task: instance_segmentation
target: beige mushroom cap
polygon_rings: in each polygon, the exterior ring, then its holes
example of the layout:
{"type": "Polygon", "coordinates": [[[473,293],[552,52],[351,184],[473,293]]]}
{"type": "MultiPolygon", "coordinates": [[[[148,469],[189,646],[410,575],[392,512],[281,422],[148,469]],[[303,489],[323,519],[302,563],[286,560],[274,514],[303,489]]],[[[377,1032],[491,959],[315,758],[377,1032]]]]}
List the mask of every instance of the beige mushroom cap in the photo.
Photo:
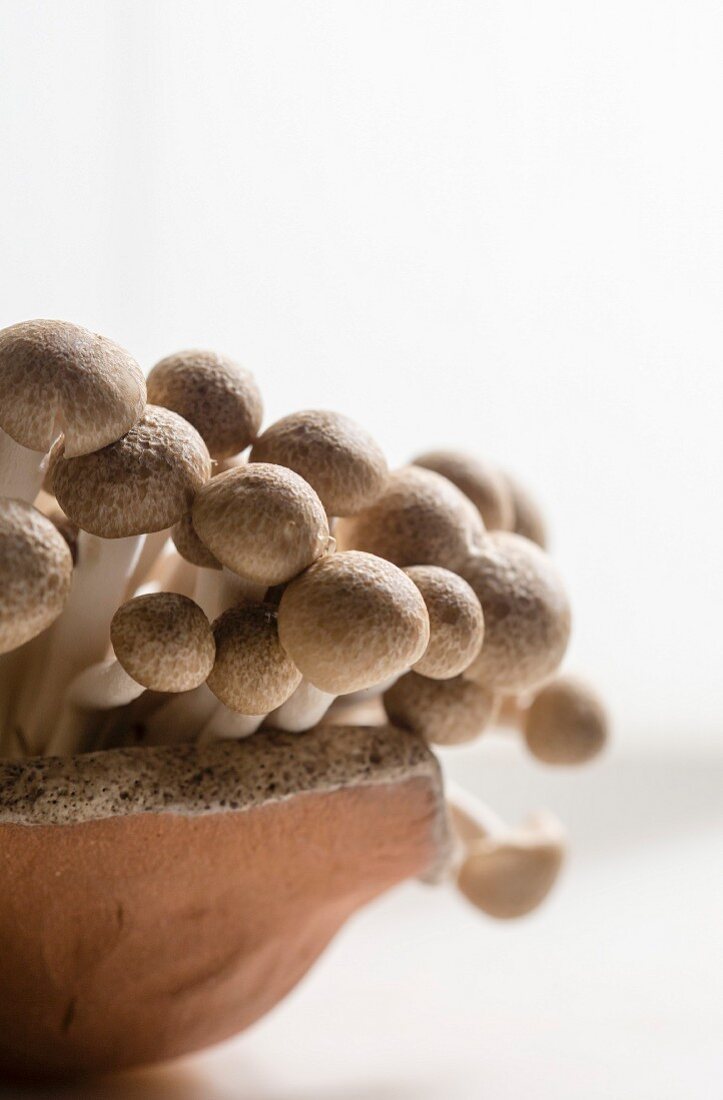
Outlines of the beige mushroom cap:
{"type": "Polygon", "coordinates": [[[447,479],[432,471],[413,466],[408,466],[391,473],[380,495],[372,505],[356,516],[340,520],[335,530],[340,549],[358,549],[385,558],[400,567],[429,564],[455,569],[466,557],[484,534],[484,526],[481,518],[465,495],[447,479]]]}
{"type": "Polygon", "coordinates": [[[252,462],[276,463],[292,469],[309,483],[318,495],[329,515],[344,516],[356,514],[374,501],[382,490],[388,472],[385,456],[370,434],[351,419],[339,413],[321,410],[312,410],[292,414],[279,420],[266,429],[253,446],[250,457],[252,462]]]}
{"type": "Polygon", "coordinates": [[[419,589],[426,605],[430,622],[430,640],[426,651],[414,667],[415,672],[433,679],[451,679],[466,670],[479,653],[484,638],[484,618],[479,600],[467,582],[456,574],[437,566],[413,566],[403,570],[419,589]]]}
{"type": "Polygon", "coordinates": [[[559,765],[581,764],[595,757],[604,747],[608,738],[609,722],[606,710],[601,700],[589,685],[569,677],[560,677],[540,690],[525,713],[523,720],[523,731],[528,748],[537,759],[545,763],[559,765]]]}
{"type": "Polygon", "coordinates": [[[211,480],[199,493],[194,503],[192,517],[196,533],[222,564],[245,579],[269,587],[289,580],[326,553],[331,545],[327,515],[316,493],[298,474],[282,466],[258,463],[253,463],[229,470],[211,480]]]}
{"type": "Polygon", "coordinates": [[[509,532],[493,532],[488,535],[483,544],[459,569],[476,593],[482,606],[485,622],[485,637],[481,652],[464,675],[501,692],[514,693],[535,687],[549,677],[559,665],[567,647],[571,626],[571,614],[568,600],[560,578],[548,555],[529,540],[509,532]]]}
{"type": "Polygon", "coordinates": [[[539,507],[527,490],[517,480],[506,472],[504,476],[511,494],[513,506],[513,521],[510,527],[514,532],[534,542],[544,549],[549,543],[545,520],[539,507]]]}
{"type": "Polygon", "coordinates": [[[51,521],[26,502],[1,498],[0,503],[0,645],[0,653],[5,653],[22,645],[46,629],[62,612],[70,592],[73,564],[70,550],[65,540],[51,521]]]}
{"type": "Polygon", "coordinates": [[[565,839],[563,829],[551,814],[541,814],[519,830],[515,830],[501,837],[491,836],[478,839],[471,843],[458,875],[457,885],[466,898],[480,910],[497,919],[511,919],[524,916],[539,906],[549,893],[557,878],[564,859],[565,839]]]}
{"type": "Polygon", "coordinates": [[[171,532],[171,537],[178,552],[185,560],[198,567],[222,570],[222,565],[200,539],[193,525],[191,512],[189,512],[174,526],[171,532]]]}
{"type": "Polygon", "coordinates": [[[62,438],[54,447],[51,456],[53,490],[63,511],[84,530],[104,538],[120,538],[163,530],[176,524],[190,510],[195,494],[211,476],[211,462],[204,442],[195,429],[178,415],[166,409],[149,405],[139,423],[118,441],[94,453],[73,458],[66,457],[62,438]]]}
{"type": "Polygon", "coordinates": [[[20,323],[0,331],[0,427],[18,443],[32,450],[46,453],[53,443],[56,418],[62,426],[66,455],[73,457],[97,450],[119,439],[140,419],[146,403],[146,385],[142,371],[130,354],[108,339],[73,324],[55,320],[34,320],[20,323]]]}
{"type": "Polygon", "coordinates": [[[452,482],[472,501],[479,511],[488,530],[511,530],[514,522],[514,509],[511,492],[504,475],[490,463],[476,458],[463,452],[451,450],[440,450],[426,453],[413,460],[415,465],[437,472],[452,482]]]}
{"type": "Polygon", "coordinates": [[[224,612],[213,624],[217,650],[216,661],[207,682],[209,688],[228,708],[244,715],[265,715],[283,704],[293,693],[301,681],[302,674],[280,644],[276,609],[265,603],[246,602],[224,612]]]}
{"type": "Polygon", "coordinates": [[[496,701],[492,691],[472,681],[458,677],[446,680],[434,680],[410,671],[398,680],[384,693],[383,701],[386,712],[392,723],[412,730],[431,744],[448,746],[466,743],[479,737],[494,717],[496,701]]]}
{"type": "Polygon", "coordinates": [[[153,367],[147,379],[148,401],[173,410],[194,426],[204,440],[213,459],[228,458],[243,450],[256,438],[263,416],[262,397],[252,374],[234,360],[211,351],[190,350],[180,352],[163,359],[153,367]]]}
{"type": "Polygon", "coordinates": [[[414,664],[426,649],[429,638],[429,619],[420,591],[405,574],[390,563],[367,553],[349,551],[328,556],[308,569],[285,589],[279,605],[279,632],[281,643],[306,678],[319,690],[333,694],[344,694],[374,686],[414,664]]]}
{"type": "Polygon", "coordinates": [[[111,641],[117,660],[132,679],[148,689],[159,692],[183,692],[200,686],[212,671],[215,655],[214,637],[209,621],[199,606],[192,600],[180,594],[163,592],[138,596],[123,604],[116,612],[111,623],[111,641]]]}

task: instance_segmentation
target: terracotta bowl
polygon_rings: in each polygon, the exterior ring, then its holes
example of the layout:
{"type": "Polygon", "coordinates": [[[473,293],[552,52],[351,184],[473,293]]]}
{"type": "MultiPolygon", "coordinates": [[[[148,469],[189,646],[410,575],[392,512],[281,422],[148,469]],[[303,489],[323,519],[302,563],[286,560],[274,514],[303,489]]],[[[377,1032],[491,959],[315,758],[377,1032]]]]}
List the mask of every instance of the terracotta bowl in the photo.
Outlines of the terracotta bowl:
{"type": "Polygon", "coordinates": [[[368,901],[409,876],[434,876],[448,857],[448,838],[439,768],[433,756],[416,737],[388,726],[319,728],[302,736],[262,733],[240,742],[196,746],[121,749],[72,757],[0,763],[0,1071],[6,1077],[68,1077],[152,1063],[201,1048],[242,1031],[278,1003],[302,977],[347,918],[368,901]]]}

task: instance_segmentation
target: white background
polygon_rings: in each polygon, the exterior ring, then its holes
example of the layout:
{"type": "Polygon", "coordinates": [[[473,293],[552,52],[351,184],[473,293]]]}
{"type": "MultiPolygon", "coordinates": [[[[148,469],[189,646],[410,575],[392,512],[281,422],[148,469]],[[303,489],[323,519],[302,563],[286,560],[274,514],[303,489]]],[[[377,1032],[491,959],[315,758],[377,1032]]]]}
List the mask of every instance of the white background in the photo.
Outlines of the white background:
{"type": "Polygon", "coordinates": [[[666,1100],[720,1092],[720,751],[723,740],[723,431],[723,143],[723,6],[712,0],[409,0],[250,2],[0,0],[0,326],[33,316],[63,317],[104,332],[132,350],[145,367],[182,346],[209,346],[236,355],[258,374],[270,419],[298,407],[328,406],[353,414],[376,434],[395,464],[432,445],[466,446],[515,470],[543,500],[577,615],[570,667],[589,674],[611,700],[616,749],[601,767],[563,777],[530,764],[516,745],[464,750],[449,767],[513,818],[543,801],[559,809],[573,837],[573,857],[561,890],[539,916],[513,929],[476,923],[463,905],[441,895],[425,907],[404,890],[361,917],[297,995],[249,1037],[184,1069],[102,1089],[99,1095],[246,1100],[520,1100],[525,1097],[666,1100]]]}

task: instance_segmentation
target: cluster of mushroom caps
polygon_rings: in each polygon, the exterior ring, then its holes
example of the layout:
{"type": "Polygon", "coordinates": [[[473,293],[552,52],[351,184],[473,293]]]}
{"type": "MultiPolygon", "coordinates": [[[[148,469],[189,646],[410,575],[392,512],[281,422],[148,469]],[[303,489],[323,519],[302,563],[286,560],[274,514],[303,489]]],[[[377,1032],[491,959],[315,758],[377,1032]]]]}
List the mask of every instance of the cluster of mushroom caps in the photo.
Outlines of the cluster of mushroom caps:
{"type": "MultiPolygon", "coordinates": [[[[115,343],[69,323],[41,320],[16,324],[0,335],[0,755],[66,754],[117,745],[247,737],[262,726],[301,733],[320,722],[348,723],[365,707],[366,719],[405,726],[436,747],[469,742],[498,720],[517,726],[534,756],[547,763],[574,764],[593,757],[606,741],[606,712],[589,686],[557,675],[570,634],[570,608],[561,580],[544,548],[546,539],[540,512],[518,484],[495,467],[455,452],[432,452],[393,472],[368,432],[346,417],[326,410],[292,413],[261,431],[262,400],[252,374],[228,357],[205,351],[185,351],[158,362],[146,380],[136,361],[115,343]]],[[[476,906],[497,917],[518,916],[537,905],[551,887],[563,857],[563,829],[548,814],[515,831],[458,796],[450,811],[460,842],[457,883],[476,906]]]]}

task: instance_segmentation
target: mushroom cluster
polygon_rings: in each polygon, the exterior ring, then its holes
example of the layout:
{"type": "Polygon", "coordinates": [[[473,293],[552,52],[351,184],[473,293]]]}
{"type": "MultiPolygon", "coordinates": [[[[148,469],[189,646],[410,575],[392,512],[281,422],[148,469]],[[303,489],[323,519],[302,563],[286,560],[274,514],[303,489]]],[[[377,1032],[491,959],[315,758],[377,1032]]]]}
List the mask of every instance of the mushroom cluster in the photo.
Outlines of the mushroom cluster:
{"type": "MultiPolygon", "coordinates": [[[[557,675],[570,636],[570,603],[546,547],[546,525],[530,496],[504,470],[457,451],[431,451],[392,471],[374,438],[347,416],[319,409],[292,413],[262,430],[263,402],[255,379],[239,362],[205,350],[183,351],[163,359],[145,376],[133,357],[111,341],[67,322],[40,320],[16,324],[0,333],[0,756],[63,755],[128,745],[246,737],[263,727],[302,734],[321,722],[340,726],[356,720],[402,726],[435,747],[472,741],[494,724],[512,727],[532,755],[546,764],[573,765],[592,759],[607,741],[607,716],[595,692],[581,681],[557,675]]],[[[455,874],[460,890],[473,904],[496,918],[519,916],[540,904],[556,877],[565,851],[562,827],[547,813],[516,829],[460,795],[449,794],[450,817],[459,843],[455,874]]]]}

